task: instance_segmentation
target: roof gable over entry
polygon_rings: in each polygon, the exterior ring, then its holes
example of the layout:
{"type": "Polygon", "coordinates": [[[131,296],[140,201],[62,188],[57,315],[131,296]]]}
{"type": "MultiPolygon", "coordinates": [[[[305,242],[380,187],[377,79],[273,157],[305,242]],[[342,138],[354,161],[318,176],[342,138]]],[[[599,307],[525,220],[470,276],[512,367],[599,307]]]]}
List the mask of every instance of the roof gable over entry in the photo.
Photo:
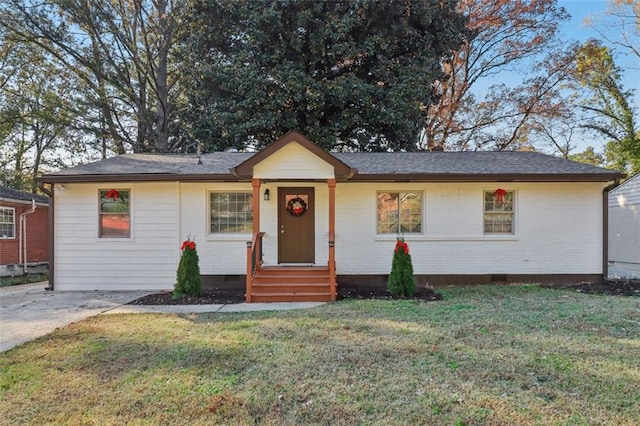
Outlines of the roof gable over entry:
{"type": "Polygon", "coordinates": [[[296,131],[291,131],[278,140],[231,170],[233,174],[241,178],[280,179],[330,179],[345,180],[354,175],[356,171],[334,156],[328,153],[296,131]]]}

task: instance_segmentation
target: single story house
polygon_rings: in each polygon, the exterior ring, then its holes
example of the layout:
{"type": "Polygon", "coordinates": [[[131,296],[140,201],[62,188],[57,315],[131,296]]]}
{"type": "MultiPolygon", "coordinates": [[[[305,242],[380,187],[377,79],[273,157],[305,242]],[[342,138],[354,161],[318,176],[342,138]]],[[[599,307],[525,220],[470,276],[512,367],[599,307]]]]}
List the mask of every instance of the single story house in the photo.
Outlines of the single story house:
{"type": "Polygon", "coordinates": [[[535,152],[450,152],[328,153],[294,130],[257,153],[218,152],[202,155],[128,154],[41,176],[38,182],[51,194],[54,229],[51,285],[60,290],[173,290],[182,241],[195,240],[205,285],[234,287],[246,294],[247,301],[336,300],[336,286],[385,286],[397,237],[403,237],[409,246],[418,285],[502,281],[600,280],[606,268],[605,244],[606,188],[624,174],[535,152]]]}
{"type": "Polygon", "coordinates": [[[43,196],[30,194],[0,185],[0,276],[10,276],[23,275],[29,272],[41,272],[47,269],[49,242],[48,228],[49,228],[48,198],[43,196]]]}
{"type": "Polygon", "coordinates": [[[640,174],[637,174],[609,192],[609,256],[608,273],[610,279],[640,279],[640,174]]]}

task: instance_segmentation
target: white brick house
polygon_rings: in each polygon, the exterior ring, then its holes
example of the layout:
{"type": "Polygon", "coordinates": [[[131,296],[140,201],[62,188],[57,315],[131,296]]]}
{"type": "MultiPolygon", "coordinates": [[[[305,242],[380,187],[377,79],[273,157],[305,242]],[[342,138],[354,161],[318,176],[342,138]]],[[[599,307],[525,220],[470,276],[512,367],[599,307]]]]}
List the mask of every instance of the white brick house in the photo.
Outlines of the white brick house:
{"type": "Polygon", "coordinates": [[[258,153],[213,153],[200,156],[184,155],[129,154],[42,176],[38,181],[52,192],[54,223],[52,285],[59,290],[100,289],[172,290],[182,241],[190,237],[196,240],[202,274],[207,286],[234,286],[250,300],[335,300],[336,286],[385,286],[396,239],[400,234],[408,242],[418,285],[502,281],[551,281],[601,278],[605,268],[605,187],[624,176],[617,172],[533,152],[327,153],[296,132],[291,132],[258,153]]]}

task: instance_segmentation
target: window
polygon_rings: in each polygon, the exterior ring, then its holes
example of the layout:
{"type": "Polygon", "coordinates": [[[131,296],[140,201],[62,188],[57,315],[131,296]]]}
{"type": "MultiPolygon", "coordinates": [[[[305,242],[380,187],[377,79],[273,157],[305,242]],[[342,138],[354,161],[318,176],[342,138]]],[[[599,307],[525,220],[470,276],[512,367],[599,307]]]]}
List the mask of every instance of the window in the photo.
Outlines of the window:
{"type": "Polygon", "coordinates": [[[422,233],[422,192],[418,191],[413,192],[378,192],[377,197],[377,234],[385,234],[422,233]]]}
{"type": "Polygon", "coordinates": [[[246,233],[251,234],[253,223],[253,201],[251,192],[212,192],[210,195],[210,233],[214,234],[221,233],[246,233]]]}
{"type": "Polygon", "coordinates": [[[130,190],[121,189],[99,190],[100,205],[99,209],[99,238],[130,238],[130,190]]]}
{"type": "Polygon", "coordinates": [[[514,234],[514,191],[504,191],[502,195],[492,191],[485,191],[484,196],[484,234],[514,234]]]}
{"type": "Polygon", "coordinates": [[[11,239],[15,238],[15,209],[13,208],[0,207],[0,239],[11,239]]]}

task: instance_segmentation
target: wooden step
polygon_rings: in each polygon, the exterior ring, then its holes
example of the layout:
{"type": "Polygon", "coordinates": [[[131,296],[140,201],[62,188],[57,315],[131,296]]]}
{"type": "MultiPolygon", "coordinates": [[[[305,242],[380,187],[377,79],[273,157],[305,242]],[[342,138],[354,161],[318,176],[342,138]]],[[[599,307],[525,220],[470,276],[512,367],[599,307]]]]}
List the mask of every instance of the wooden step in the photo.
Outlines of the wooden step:
{"type": "Polygon", "coordinates": [[[309,293],[326,292],[330,291],[330,285],[328,282],[318,283],[272,283],[254,282],[252,286],[253,294],[262,293],[309,293]]]}
{"type": "Polygon", "coordinates": [[[276,302],[299,301],[331,301],[329,267],[315,266],[263,266],[257,270],[253,278],[251,302],[276,302]]]}
{"type": "Polygon", "coordinates": [[[318,284],[329,283],[329,276],[320,276],[322,275],[314,276],[286,275],[265,275],[257,274],[254,278],[254,284],[258,283],[261,284],[287,284],[291,285],[309,283],[318,284]]]}
{"type": "Polygon", "coordinates": [[[254,293],[252,296],[252,302],[330,302],[330,292],[323,292],[321,293],[302,293],[298,294],[288,293],[254,293]]]}
{"type": "Polygon", "coordinates": [[[324,267],[262,267],[255,273],[257,274],[266,276],[270,275],[289,276],[295,275],[296,276],[313,276],[324,275],[328,276],[329,272],[328,268],[324,267]]]}

